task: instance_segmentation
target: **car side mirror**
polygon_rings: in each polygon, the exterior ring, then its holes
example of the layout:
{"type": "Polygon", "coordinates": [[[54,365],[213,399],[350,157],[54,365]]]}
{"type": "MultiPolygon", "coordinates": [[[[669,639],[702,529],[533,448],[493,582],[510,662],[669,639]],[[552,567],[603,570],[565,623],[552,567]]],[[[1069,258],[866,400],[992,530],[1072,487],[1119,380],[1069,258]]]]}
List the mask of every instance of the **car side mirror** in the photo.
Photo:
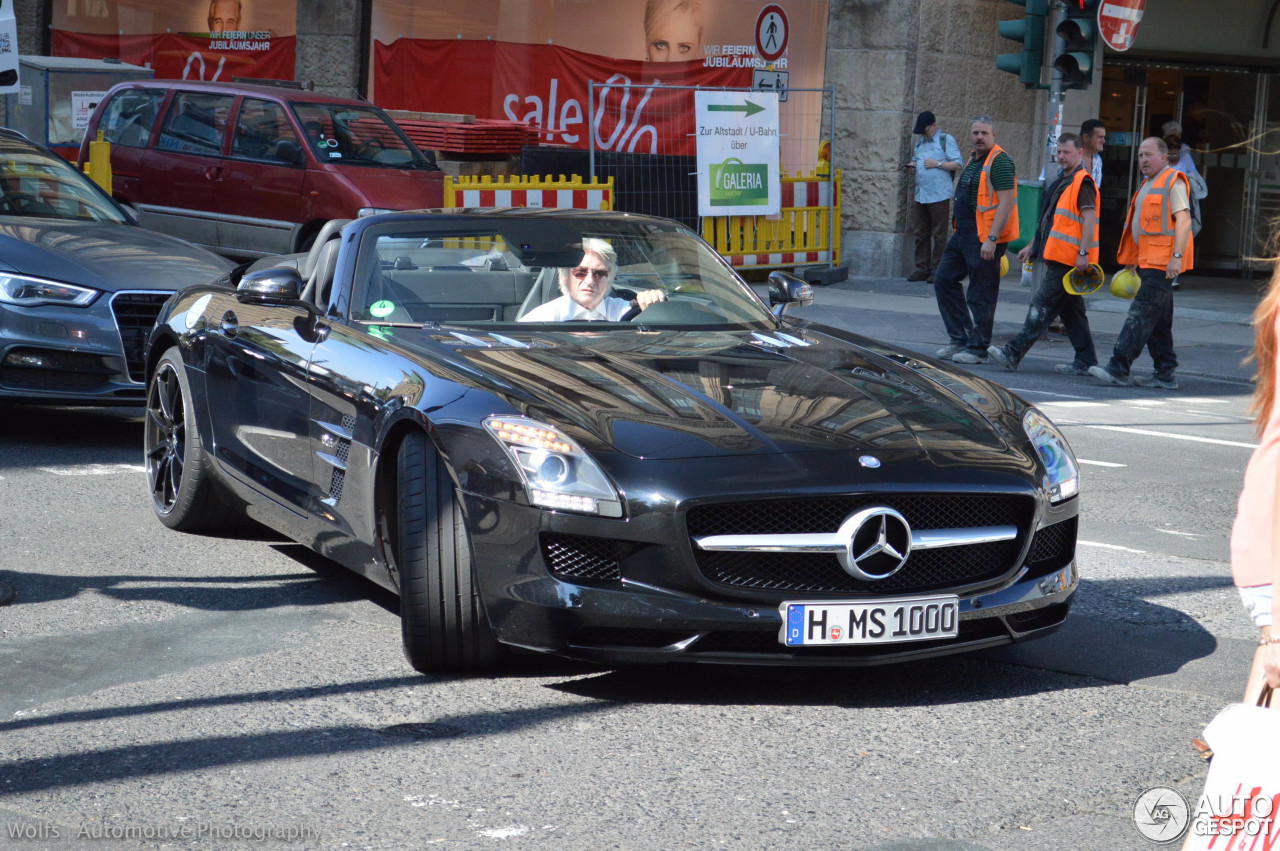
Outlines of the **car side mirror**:
{"type": "Polygon", "coordinates": [[[305,165],[305,158],[301,146],[292,140],[282,139],[276,143],[274,155],[277,160],[294,165],[305,165]]]}
{"type": "Polygon", "coordinates": [[[300,275],[296,269],[288,267],[274,267],[247,273],[240,280],[236,290],[236,299],[245,304],[302,306],[300,295],[304,285],[300,275]]]}
{"type": "Polygon", "coordinates": [[[812,286],[807,282],[793,275],[778,271],[769,274],[768,278],[770,302],[771,307],[775,316],[780,319],[789,307],[794,306],[803,307],[811,305],[813,301],[813,293],[812,286]]]}

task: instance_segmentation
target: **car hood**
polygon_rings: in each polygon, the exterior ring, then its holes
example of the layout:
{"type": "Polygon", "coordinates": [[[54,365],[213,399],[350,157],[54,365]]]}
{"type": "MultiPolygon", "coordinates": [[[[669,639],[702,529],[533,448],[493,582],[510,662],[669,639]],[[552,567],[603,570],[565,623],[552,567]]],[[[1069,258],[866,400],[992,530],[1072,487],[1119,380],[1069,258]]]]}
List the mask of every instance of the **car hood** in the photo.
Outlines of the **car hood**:
{"type": "Polygon", "coordinates": [[[108,292],[139,289],[173,290],[181,286],[213,280],[233,266],[229,261],[183,241],[131,225],[28,217],[0,217],[0,263],[10,271],[63,282],[80,284],[108,292]]]}
{"type": "MultiPolygon", "coordinates": [[[[978,409],[999,408],[982,379],[879,347],[865,346],[811,331],[790,338],[809,345],[795,345],[772,335],[716,332],[626,332],[609,334],[571,333],[540,335],[528,349],[503,345],[481,346],[435,332],[435,342],[456,346],[457,355],[504,387],[522,391],[512,402],[532,417],[553,419],[633,457],[663,459],[828,450],[1001,451],[1009,448],[1002,431],[978,409]]],[[[489,342],[481,333],[470,339],[489,342]]]]}

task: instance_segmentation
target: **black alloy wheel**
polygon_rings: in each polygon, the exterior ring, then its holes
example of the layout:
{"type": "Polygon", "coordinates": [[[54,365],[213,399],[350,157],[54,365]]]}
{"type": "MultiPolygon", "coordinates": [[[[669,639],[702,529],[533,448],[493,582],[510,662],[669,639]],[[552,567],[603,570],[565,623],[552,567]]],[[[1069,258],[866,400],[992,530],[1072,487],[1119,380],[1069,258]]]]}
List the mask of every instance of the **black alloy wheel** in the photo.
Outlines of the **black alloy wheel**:
{"type": "Polygon", "coordinates": [[[144,452],[150,490],[156,515],[168,527],[182,531],[205,531],[224,527],[230,524],[237,514],[217,493],[208,470],[209,461],[194,423],[190,421],[191,394],[180,353],[172,347],[162,355],[148,387],[144,433],[144,452]]]}

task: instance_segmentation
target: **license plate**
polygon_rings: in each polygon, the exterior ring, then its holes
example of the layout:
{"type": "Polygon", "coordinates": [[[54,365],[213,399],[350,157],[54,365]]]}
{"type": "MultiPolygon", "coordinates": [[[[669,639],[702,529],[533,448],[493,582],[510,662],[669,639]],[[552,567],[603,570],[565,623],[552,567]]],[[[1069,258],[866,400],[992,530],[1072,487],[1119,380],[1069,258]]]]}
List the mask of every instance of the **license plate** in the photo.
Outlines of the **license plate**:
{"type": "Polygon", "coordinates": [[[784,623],[780,642],[788,646],[820,646],[892,643],[957,637],[958,631],[958,596],[941,596],[875,600],[867,602],[815,602],[805,603],[783,602],[780,607],[784,623]]]}

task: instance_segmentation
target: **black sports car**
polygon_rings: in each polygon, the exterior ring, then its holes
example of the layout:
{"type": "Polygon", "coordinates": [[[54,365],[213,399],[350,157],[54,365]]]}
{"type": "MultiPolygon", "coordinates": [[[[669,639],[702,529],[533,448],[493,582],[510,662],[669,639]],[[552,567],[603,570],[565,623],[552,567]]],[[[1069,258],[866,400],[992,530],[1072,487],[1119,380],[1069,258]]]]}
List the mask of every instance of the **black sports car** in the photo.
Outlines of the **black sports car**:
{"type": "Polygon", "coordinates": [[[165,307],[149,342],[146,461],[156,514],[176,530],[209,529],[247,514],[400,594],[405,652],[418,670],[471,668],[489,662],[503,645],[604,662],[864,664],[941,654],[1041,636],[1063,623],[1075,588],[1078,468],[1066,441],[1045,415],[1002,387],[947,365],[830,327],[784,317],[785,308],[813,300],[807,283],[778,272],[769,277],[770,309],[707,244],[677,222],[625,214],[515,209],[387,214],[328,225],[307,255],[259,260],[248,272],[179,292],[165,307]]]}
{"type": "Polygon", "coordinates": [[[0,400],[72,405],[140,405],[145,397],[144,351],[148,336],[162,305],[182,279],[211,279],[231,269],[231,262],[180,240],[146,230],[85,175],[51,151],[10,130],[0,129],[0,400]]]}

